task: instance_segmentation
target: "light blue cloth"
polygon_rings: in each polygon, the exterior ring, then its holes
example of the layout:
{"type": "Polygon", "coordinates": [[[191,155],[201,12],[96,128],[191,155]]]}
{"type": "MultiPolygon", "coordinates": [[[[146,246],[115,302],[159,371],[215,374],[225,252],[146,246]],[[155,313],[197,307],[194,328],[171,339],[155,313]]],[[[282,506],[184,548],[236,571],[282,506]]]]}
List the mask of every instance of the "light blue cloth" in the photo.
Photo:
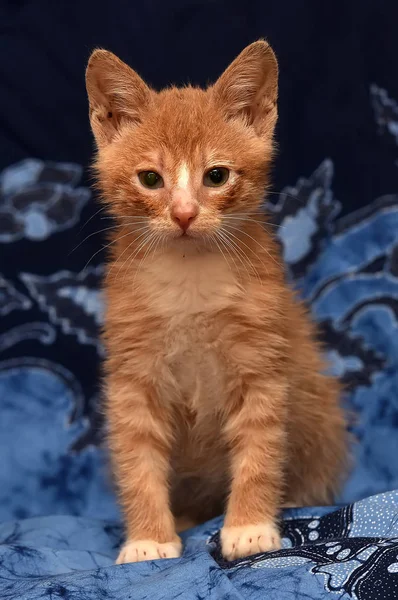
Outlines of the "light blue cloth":
{"type": "Polygon", "coordinates": [[[117,566],[113,564],[121,539],[119,527],[113,524],[86,518],[56,516],[8,522],[0,525],[0,599],[5,600],[42,600],[62,598],[66,600],[163,600],[173,598],[187,600],[210,599],[241,600],[246,597],[252,600],[328,599],[333,591],[336,598],[391,599],[398,597],[398,491],[376,496],[338,510],[316,508],[286,511],[283,523],[283,550],[228,563],[221,559],[217,532],[221,524],[220,518],[184,534],[185,549],[182,558],[117,566]]]}

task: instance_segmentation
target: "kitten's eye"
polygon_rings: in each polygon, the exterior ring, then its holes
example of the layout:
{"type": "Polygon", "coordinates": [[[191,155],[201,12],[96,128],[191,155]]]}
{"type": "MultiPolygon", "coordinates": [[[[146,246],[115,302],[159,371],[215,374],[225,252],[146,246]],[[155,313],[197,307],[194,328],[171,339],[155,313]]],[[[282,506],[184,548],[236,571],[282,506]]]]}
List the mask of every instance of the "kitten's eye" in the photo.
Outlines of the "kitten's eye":
{"type": "Polygon", "coordinates": [[[153,171],[143,171],[138,174],[138,177],[142,185],[147,188],[153,189],[157,189],[163,187],[163,180],[161,176],[157,173],[153,171]]]}
{"type": "Polygon", "coordinates": [[[218,167],[210,170],[205,173],[203,180],[204,185],[210,187],[218,187],[224,185],[227,181],[229,177],[229,169],[222,167],[218,167]]]}

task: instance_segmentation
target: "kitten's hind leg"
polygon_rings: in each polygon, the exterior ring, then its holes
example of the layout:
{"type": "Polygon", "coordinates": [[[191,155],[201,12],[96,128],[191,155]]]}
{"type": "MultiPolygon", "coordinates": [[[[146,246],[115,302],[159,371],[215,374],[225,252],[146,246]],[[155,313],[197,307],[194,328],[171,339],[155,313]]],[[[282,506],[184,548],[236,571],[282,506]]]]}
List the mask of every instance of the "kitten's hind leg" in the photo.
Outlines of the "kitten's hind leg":
{"type": "Polygon", "coordinates": [[[348,437],[343,411],[339,405],[339,385],[334,379],[320,375],[315,375],[310,385],[307,380],[305,389],[296,388],[291,406],[293,414],[288,437],[290,441],[290,454],[288,459],[286,477],[286,494],[283,500],[284,505],[290,504],[294,506],[325,505],[333,504],[346,474],[349,462],[348,457],[348,437]]]}

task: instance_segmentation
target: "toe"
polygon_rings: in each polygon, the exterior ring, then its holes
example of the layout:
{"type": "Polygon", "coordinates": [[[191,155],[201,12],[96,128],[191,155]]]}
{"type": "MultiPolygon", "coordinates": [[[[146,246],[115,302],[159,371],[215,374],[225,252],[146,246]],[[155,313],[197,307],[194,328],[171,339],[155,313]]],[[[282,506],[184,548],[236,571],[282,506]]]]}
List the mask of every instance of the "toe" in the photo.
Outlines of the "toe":
{"type": "Polygon", "coordinates": [[[224,527],[221,532],[221,543],[223,556],[228,560],[233,560],[258,553],[263,552],[276,550],[281,547],[281,542],[279,533],[276,527],[273,523],[262,523],[264,524],[251,525],[239,527],[224,527]]]}
{"type": "Polygon", "coordinates": [[[116,561],[116,564],[120,564],[162,559],[167,558],[177,558],[181,555],[182,545],[180,539],[167,543],[159,543],[153,540],[136,540],[128,541],[122,548],[116,561]]]}

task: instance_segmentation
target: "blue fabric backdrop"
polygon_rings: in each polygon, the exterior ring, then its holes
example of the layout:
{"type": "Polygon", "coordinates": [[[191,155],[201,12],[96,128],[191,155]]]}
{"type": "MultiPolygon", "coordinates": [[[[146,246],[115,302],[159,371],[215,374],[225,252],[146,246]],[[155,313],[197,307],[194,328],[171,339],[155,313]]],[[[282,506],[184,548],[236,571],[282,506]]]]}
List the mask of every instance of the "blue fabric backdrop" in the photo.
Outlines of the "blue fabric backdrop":
{"type": "Polygon", "coordinates": [[[267,3],[182,2],[137,4],[117,1],[110,7],[103,2],[57,3],[0,1],[0,270],[0,600],[34,599],[221,598],[319,599],[336,592],[343,599],[394,598],[398,596],[398,494],[398,453],[398,81],[395,76],[398,54],[397,5],[386,1],[381,8],[371,1],[336,2],[326,6],[310,1],[267,3]],[[284,550],[227,564],[220,555],[218,534],[221,518],[186,534],[182,560],[113,567],[122,532],[102,441],[98,376],[103,350],[97,335],[104,316],[100,286],[104,268],[101,231],[107,227],[88,185],[87,168],[91,147],[83,82],[84,64],[93,45],[107,46],[135,66],[156,85],[190,80],[201,83],[214,78],[245,44],[262,35],[271,39],[281,61],[280,149],[267,208],[280,241],[289,278],[309,304],[321,327],[332,369],[346,384],[345,404],[355,413],[350,425],[356,439],[354,467],[336,507],[290,511],[283,515],[284,550]]]}

